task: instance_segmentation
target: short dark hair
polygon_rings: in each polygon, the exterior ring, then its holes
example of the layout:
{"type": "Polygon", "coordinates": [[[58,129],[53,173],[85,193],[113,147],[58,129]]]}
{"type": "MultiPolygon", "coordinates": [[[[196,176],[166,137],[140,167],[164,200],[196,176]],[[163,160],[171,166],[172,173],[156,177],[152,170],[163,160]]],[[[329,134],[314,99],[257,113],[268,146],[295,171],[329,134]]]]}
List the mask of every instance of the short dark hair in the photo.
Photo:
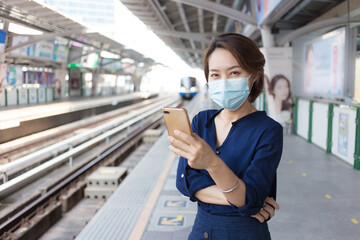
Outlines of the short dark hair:
{"type": "Polygon", "coordinates": [[[209,46],[205,52],[204,57],[204,72],[206,80],[208,81],[209,73],[209,67],[208,63],[210,55],[218,48],[222,48],[230,51],[232,55],[236,58],[240,66],[246,71],[252,74],[251,78],[256,80],[253,85],[249,96],[249,100],[252,104],[263,90],[264,84],[264,71],[265,59],[259,48],[254,41],[247,37],[240,34],[232,33],[228,33],[219,35],[209,46]]]}

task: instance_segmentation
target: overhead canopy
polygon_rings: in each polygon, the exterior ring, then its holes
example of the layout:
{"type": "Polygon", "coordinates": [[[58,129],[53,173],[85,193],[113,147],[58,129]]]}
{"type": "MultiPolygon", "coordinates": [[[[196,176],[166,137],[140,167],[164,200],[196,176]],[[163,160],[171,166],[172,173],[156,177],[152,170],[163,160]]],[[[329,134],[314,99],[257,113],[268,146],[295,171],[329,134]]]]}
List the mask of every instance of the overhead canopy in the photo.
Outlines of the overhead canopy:
{"type": "MultiPolygon", "coordinates": [[[[120,0],[124,5],[156,34],[186,62],[195,67],[202,67],[202,54],[212,38],[219,34],[226,32],[238,32],[250,37],[262,46],[260,28],[265,26],[271,29],[272,33],[279,35],[289,31],[294,31],[304,26],[314,20],[339,4],[344,4],[345,0],[270,0],[267,2],[276,2],[277,5],[271,13],[258,24],[255,12],[259,5],[254,7],[254,3],[263,3],[263,0],[120,0]]],[[[353,6],[356,0],[349,0],[353,6]]]]}
{"type": "MultiPolygon", "coordinates": [[[[38,30],[43,31],[43,35],[33,37],[32,41],[27,44],[31,44],[37,41],[47,40],[57,37],[63,37],[84,44],[91,46],[98,49],[108,51],[112,53],[121,55],[121,57],[134,59],[137,62],[141,62],[147,64],[151,64],[155,62],[152,59],[144,57],[143,55],[131,49],[126,49],[125,46],[105,35],[95,32],[89,32],[88,28],[78,23],[76,20],[64,15],[49,7],[35,1],[27,0],[0,0],[0,18],[38,30]]],[[[5,49],[5,52],[9,52],[17,47],[15,46],[5,49]]]]}

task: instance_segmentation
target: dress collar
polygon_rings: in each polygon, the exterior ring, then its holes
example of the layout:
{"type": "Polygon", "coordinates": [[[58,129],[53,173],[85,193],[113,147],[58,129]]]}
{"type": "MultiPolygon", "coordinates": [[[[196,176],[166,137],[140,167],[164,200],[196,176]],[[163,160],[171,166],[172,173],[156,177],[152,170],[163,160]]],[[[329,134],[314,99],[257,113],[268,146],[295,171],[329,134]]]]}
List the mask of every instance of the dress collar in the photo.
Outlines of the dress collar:
{"type": "MultiPolygon", "coordinates": [[[[233,122],[232,123],[233,126],[236,125],[244,119],[248,119],[247,118],[259,115],[266,115],[266,112],[264,111],[256,111],[251,113],[246,115],[247,116],[242,117],[237,120],[233,122]]],[[[214,118],[225,108],[222,108],[212,113],[208,119],[206,123],[205,127],[208,128],[214,120],[214,118]]]]}

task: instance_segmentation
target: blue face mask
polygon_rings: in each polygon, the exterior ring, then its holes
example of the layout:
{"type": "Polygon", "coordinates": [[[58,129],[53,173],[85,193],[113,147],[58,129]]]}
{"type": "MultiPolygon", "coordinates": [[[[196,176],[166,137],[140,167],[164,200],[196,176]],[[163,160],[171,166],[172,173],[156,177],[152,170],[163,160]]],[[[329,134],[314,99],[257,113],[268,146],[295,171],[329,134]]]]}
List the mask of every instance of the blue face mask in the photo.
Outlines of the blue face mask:
{"type": "Polygon", "coordinates": [[[248,85],[248,80],[251,75],[248,77],[237,78],[227,79],[223,79],[212,81],[208,83],[210,96],[212,100],[220,106],[229,110],[234,111],[242,106],[249,95],[250,91],[248,85]]]}

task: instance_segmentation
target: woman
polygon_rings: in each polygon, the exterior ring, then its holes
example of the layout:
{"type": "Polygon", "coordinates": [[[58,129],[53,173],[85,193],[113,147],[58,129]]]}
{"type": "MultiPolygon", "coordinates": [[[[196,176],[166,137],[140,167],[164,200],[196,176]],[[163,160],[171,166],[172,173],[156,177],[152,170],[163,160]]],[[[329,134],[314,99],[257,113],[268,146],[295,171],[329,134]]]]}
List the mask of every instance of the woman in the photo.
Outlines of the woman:
{"type": "Polygon", "coordinates": [[[276,190],[276,170],[282,153],[282,127],[263,112],[258,111],[251,105],[263,89],[263,68],[265,61],[263,56],[254,42],[248,38],[238,34],[223,34],[213,41],[205,53],[204,60],[204,72],[209,85],[209,93],[211,98],[224,109],[218,110],[209,110],[200,112],[193,118],[192,125],[194,134],[190,136],[175,129],[175,137],[169,137],[171,151],[180,156],[177,175],[177,187],[182,193],[198,203],[198,210],[193,228],[188,239],[253,239],[257,240],[270,239],[267,223],[262,221],[274,215],[272,206],[279,208],[275,201],[267,196],[275,198],[276,190]]]}
{"type": "Polygon", "coordinates": [[[279,123],[283,125],[286,124],[291,124],[292,99],[291,95],[290,82],[284,75],[278,74],[280,75],[276,75],[272,78],[271,83],[268,83],[268,89],[269,101],[272,101],[274,106],[274,110],[275,118],[279,123]]]}

